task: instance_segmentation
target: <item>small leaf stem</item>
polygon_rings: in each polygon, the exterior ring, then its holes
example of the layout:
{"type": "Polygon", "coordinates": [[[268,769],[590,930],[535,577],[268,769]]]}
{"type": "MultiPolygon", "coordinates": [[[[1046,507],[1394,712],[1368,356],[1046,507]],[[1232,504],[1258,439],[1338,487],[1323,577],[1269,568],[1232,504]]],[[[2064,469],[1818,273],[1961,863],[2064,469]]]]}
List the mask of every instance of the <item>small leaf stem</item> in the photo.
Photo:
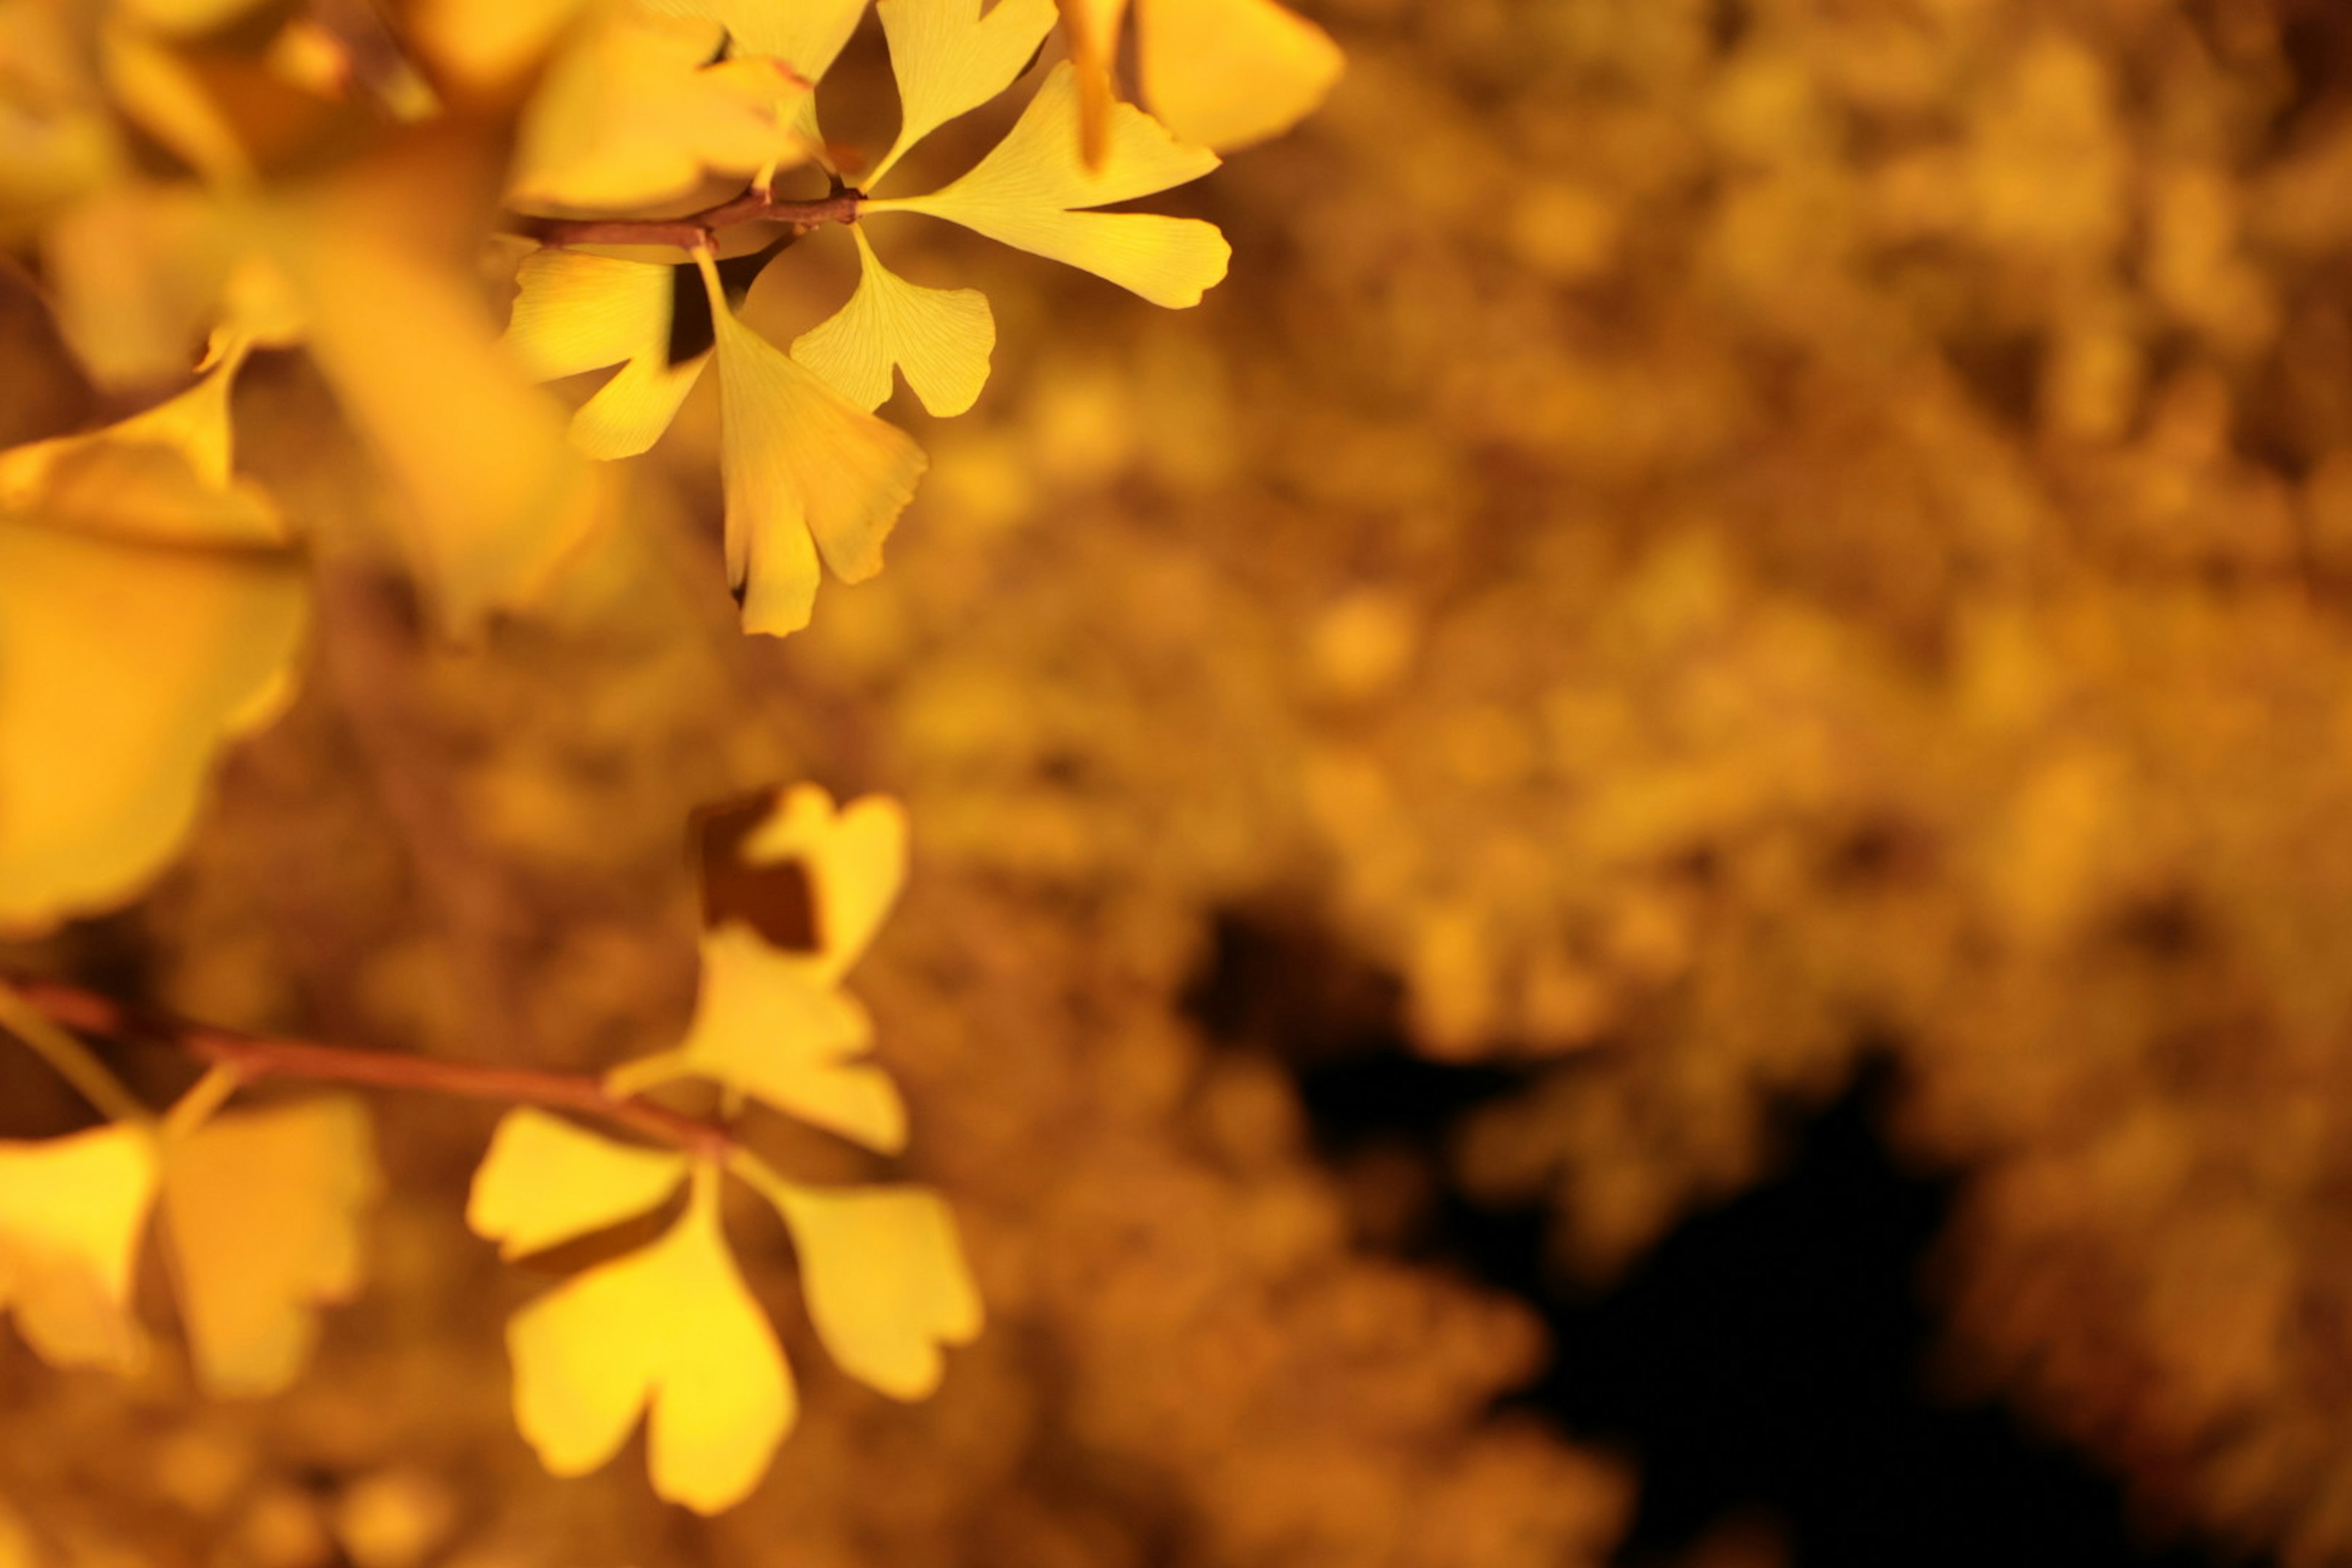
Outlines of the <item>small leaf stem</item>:
{"type": "Polygon", "coordinates": [[[93,1107],[111,1121],[139,1123],[151,1120],[149,1111],[92,1052],[57,1021],[33,993],[36,987],[19,987],[0,980],[0,1026],[19,1038],[64,1079],[93,1107]]]}
{"type": "MultiPolygon", "coordinates": [[[[66,1030],[110,1038],[143,1039],[167,1046],[215,1068],[226,1069],[240,1083],[288,1079],[415,1091],[569,1111],[604,1121],[708,1159],[725,1162],[738,1147],[729,1130],[610,1089],[596,1078],[539,1069],[497,1067],[252,1035],[151,1016],[93,992],[53,982],[24,981],[0,984],[0,1022],[31,1039],[28,1024],[68,1047],[65,1055],[96,1062],[66,1030]]],[[[131,1115],[144,1119],[147,1113],[99,1067],[131,1115]]],[[[61,1058],[37,1045],[56,1064],[61,1058]]]]}
{"type": "Polygon", "coordinates": [[[855,224],[866,200],[858,192],[847,191],[816,200],[782,201],[756,187],[723,204],[687,216],[671,219],[553,219],[527,217],[519,220],[519,231],[550,247],[591,245],[659,245],[688,250],[713,246],[719,230],[755,222],[783,223],[803,232],[831,223],[855,224]]]}

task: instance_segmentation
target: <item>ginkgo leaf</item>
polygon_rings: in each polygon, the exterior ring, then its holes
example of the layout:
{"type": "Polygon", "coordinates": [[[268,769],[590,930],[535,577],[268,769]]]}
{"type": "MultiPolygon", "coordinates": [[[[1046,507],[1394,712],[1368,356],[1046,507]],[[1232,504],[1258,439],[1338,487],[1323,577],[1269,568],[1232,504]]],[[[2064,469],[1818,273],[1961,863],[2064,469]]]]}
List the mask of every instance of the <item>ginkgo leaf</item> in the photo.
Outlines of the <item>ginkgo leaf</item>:
{"type": "Polygon", "coordinates": [[[37,1142],[0,1142],[0,1305],[12,1309],[19,1331],[37,1352],[56,1366],[93,1364],[131,1371],[143,1357],[146,1341],[129,1308],[139,1243],[155,1192],[159,1166],[153,1139],[142,1128],[117,1125],[37,1142]]]}
{"type": "Polygon", "coordinates": [[[408,546],[435,592],[442,620],[452,631],[468,631],[491,609],[518,606],[540,591],[604,518],[607,496],[570,446],[555,403],[523,379],[502,350],[479,303],[458,280],[380,230],[399,210],[370,212],[365,184],[355,183],[310,213],[288,252],[311,316],[309,345],[313,358],[397,489],[408,546]]]}
{"type": "Polygon", "coordinates": [[[1055,21],[1055,0],[1002,0],[983,15],[981,0],[878,0],[877,9],[886,34],[901,104],[901,122],[896,142],[865,178],[862,187],[871,191],[902,155],[940,126],[994,99],[1014,80],[1036,53],[1055,21]]]}
{"type": "Polygon", "coordinates": [[[316,1342],[318,1306],[348,1300],[359,1284],[362,1262],[357,1220],[380,1190],[367,1108],[356,1096],[330,1096],[270,1109],[223,1114],[166,1144],[162,1209],[196,1373],[215,1394],[247,1396],[274,1393],[294,1379],[316,1342]]]}
{"type": "MultiPolygon", "coordinates": [[[[230,488],[233,453],[229,403],[233,381],[247,353],[240,343],[219,357],[192,386],[160,404],[101,429],[41,440],[0,452],[0,510],[22,511],[35,506],[61,461],[109,444],[158,445],[181,454],[196,482],[217,492],[230,488]]],[[[254,536],[265,541],[278,533],[271,514],[258,507],[241,508],[259,532],[254,536]]],[[[135,531],[140,519],[126,520],[135,531]]]]}
{"type": "Polygon", "coordinates": [[[872,1021],[860,1004],[837,990],[809,958],[778,952],[745,925],[730,922],[703,934],[702,977],[696,1013],[685,1041],[677,1049],[625,1065],[607,1081],[615,1090],[688,1075],[704,1078],[882,1152],[896,1152],[906,1145],[906,1114],[903,1101],[887,1072],[864,1058],[872,1044],[872,1021]]]}
{"type": "MultiPolygon", "coordinates": [[[[1321,28],[1273,0],[1134,0],[1139,16],[1139,56],[1145,96],[1154,114],[1181,139],[1225,151],[1278,134],[1312,112],[1327,96],[1345,66],[1342,53],[1321,28]]],[[[1129,0],[1060,0],[1073,38],[1073,57],[1082,79],[1087,157],[1098,163],[1112,102],[1110,70],[1129,0]]]]}
{"type": "Polygon", "coordinates": [[[1080,104],[1080,136],[1084,161],[1089,168],[1100,167],[1106,145],[1111,110],[1118,100],[1112,74],[1128,0],[1059,0],[1059,8],[1069,38],[1072,64],[1077,78],[1080,104]]]}
{"type": "Polygon", "coordinates": [[[973,289],[941,290],[912,284],[888,270],[877,259],[861,228],[852,226],[861,262],[860,280],[850,300],[838,313],[793,342],[791,355],[825,379],[853,403],[870,411],[889,398],[895,365],[929,412],[941,417],[963,413],[974,404],[987,378],[996,333],[986,296],[973,289]]]}
{"type": "Polygon", "coordinates": [[[938,1387],[944,1367],[941,1346],[971,1342],[982,1328],[982,1305],[960,1247],[950,1210],[936,1194],[919,1189],[878,1188],[823,1190],[782,1182],[762,1184],[792,1231],[812,1320],[828,1352],[845,1371],[883,1393],[906,1401],[925,1397],[938,1387]]]}
{"type": "Polygon", "coordinates": [[[819,575],[818,558],[844,582],[860,582],[881,570],[883,542],[911,498],[927,460],[910,437],[836,393],[824,380],[739,322],[724,297],[715,266],[706,253],[700,259],[714,323],[721,395],[721,463],[725,506],[724,540],[730,580],[740,596],[745,629],[781,635],[800,629],[810,620],[819,575]]]}
{"type": "Polygon", "coordinates": [[[0,517],[0,929],[29,926],[120,900],[159,868],[192,825],[213,755],[226,737],[257,723],[282,699],[307,618],[308,593],[297,562],[287,551],[246,541],[275,532],[275,519],[247,492],[202,484],[185,458],[169,446],[105,440],[49,456],[35,493],[0,517]]]}
{"type": "Polygon", "coordinates": [[[659,438],[711,358],[708,350],[672,365],[667,353],[672,316],[675,268],[550,247],[525,258],[518,271],[519,290],[505,341],[531,379],[549,380],[619,364],[622,368],[574,414],[569,432],[573,447],[593,458],[614,459],[643,453],[659,438]]]}
{"type": "Polygon", "coordinates": [[[723,25],[738,55],[768,57],[782,62],[811,83],[822,79],[844,48],[866,8],[867,0],[647,0],[650,8],[671,15],[709,18],[723,25]]]}
{"type": "Polygon", "coordinates": [[[723,30],[709,20],[613,3],[597,7],[550,65],[521,125],[509,200],[526,209],[583,212],[617,212],[652,206],[693,194],[708,176],[743,176],[804,161],[809,146],[790,124],[790,106],[807,95],[811,79],[764,58],[716,58],[723,30]]]}
{"type": "Polygon", "coordinates": [[[123,181],[77,204],[43,231],[44,272],[55,289],[58,326],[82,364],[104,385],[144,387],[184,373],[211,322],[239,249],[239,212],[192,184],[123,181]]]}
{"type": "Polygon", "coordinates": [[[472,1184],[466,1219],[476,1234],[499,1243],[501,1256],[512,1259],[648,1212],[667,1199],[688,1174],[688,1162],[679,1152],[622,1144],[545,1112],[525,1107],[508,1113],[499,1123],[472,1184]]]}
{"type": "Polygon", "coordinates": [[[503,0],[498,5],[482,5],[475,0],[419,0],[404,13],[406,35],[445,75],[484,89],[511,79],[537,64],[592,0],[503,0]]]}
{"type": "Polygon", "coordinates": [[[688,1209],[672,1229],[652,1246],[587,1270],[520,1310],[508,1326],[518,1426],[549,1471],[559,1476],[582,1476],[608,1462],[648,1409],[650,1473],[658,1495],[709,1515],[739,1503],[754,1488],[796,1416],[796,1396],[772,1327],[742,1281],[720,1228],[715,1171],[700,1168],[688,1209]]]}
{"type": "Polygon", "coordinates": [[[927,195],[869,201],[862,213],[914,212],[952,221],[996,240],[1094,273],[1171,309],[1192,306],[1225,274],[1231,248],[1213,224],[1160,215],[1081,211],[1155,193],[1202,176],[1219,165],[1214,153],[1179,142],[1148,116],[1126,104],[1112,108],[1102,160],[1092,169],[1082,160],[1077,142],[1079,102],[1076,71],[1066,61],[1055,68],[1007,136],[970,172],[940,191],[927,195]]]}
{"type": "MultiPolygon", "coordinates": [[[[866,0],[646,0],[651,8],[673,15],[709,18],[724,26],[735,56],[765,57],[780,62],[810,84],[818,81],[831,68],[867,6],[866,0]]],[[[786,124],[811,149],[822,150],[824,141],[817,123],[814,94],[804,92],[782,107],[786,124]]]]}
{"type": "Polygon", "coordinates": [[[908,823],[903,805],[888,796],[868,795],[837,810],[828,794],[817,785],[803,784],[783,792],[771,814],[747,835],[736,852],[746,864],[767,867],[797,861],[808,874],[815,928],[809,965],[829,983],[837,982],[862,956],[900,891],[907,870],[908,823]]]}
{"type": "Polygon", "coordinates": [[[1319,106],[1341,73],[1345,58],[1323,29],[1272,0],[1137,0],[1139,62],[1143,92],[1154,114],[1181,139],[1224,150],[1268,139],[1295,125],[1319,106]]]}

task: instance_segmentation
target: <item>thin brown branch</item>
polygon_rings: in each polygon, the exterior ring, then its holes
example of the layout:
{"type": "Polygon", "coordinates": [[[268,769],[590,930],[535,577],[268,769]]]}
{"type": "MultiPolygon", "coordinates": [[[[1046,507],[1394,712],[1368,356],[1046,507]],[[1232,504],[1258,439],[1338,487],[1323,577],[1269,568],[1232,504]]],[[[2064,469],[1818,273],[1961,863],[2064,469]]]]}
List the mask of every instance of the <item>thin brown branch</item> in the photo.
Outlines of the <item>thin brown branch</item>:
{"type": "Polygon", "coordinates": [[[146,1014],[91,991],[58,983],[28,980],[10,983],[14,994],[55,1024],[83,1035],[164,1045],[209,1066],[226,1068],[245,1082],[286,1079],[415,1091],[568,1111],[600,1120],[698,1155],[723,1161],[736,1148],[729,1130],[632,1097],[613,1094],[595,1078],[530,1068],[495,1067],[240,1033],[146,1014]]]}
{"type": "Polygon", "coordinates": [[[782,222],[803,232],[831,223],[856,223],[865,197],[851,190],[816,200],[781,201],[755,188],[714,207],[676,219],[520,219],[519,231],[550,247],[590,245],[662,245],[689,250],[714,244],[718,231],[752,222],[782,222]]]}

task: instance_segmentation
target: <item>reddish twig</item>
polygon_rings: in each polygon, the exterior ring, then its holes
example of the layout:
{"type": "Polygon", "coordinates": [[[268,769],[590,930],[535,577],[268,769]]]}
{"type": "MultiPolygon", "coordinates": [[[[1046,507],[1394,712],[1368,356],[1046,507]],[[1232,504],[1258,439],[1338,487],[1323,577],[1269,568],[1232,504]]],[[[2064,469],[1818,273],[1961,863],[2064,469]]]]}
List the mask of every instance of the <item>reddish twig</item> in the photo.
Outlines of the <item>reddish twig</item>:
{"type": "Polygon", "coordinates": [[[551,247],[587,245],[662,245],[690,250],[713,244],[718,230],[754,222],[782,222],[803,232],[828,223],[856,223],[865,197],[853,190],[814,200],[781,201],[755,188],[714,207],[676,219],[521,219],[521,233],[551,247]]]}
{"type": "Polygon", "coordinates": [[[595,1078],[530,1068],[502,1068],[251,1035],[142,1013],[100,994],[58,983],[30,980],[10,983],[15,993],[58,1026],[88,1036],[161,1043],[249,1082],[278,1078],[409,1090],[569,1111],[600,1120],[707,1158],[724,1160],[736,1147],[729,1130],[635,1098],[613,1094],[595,1078]]]}

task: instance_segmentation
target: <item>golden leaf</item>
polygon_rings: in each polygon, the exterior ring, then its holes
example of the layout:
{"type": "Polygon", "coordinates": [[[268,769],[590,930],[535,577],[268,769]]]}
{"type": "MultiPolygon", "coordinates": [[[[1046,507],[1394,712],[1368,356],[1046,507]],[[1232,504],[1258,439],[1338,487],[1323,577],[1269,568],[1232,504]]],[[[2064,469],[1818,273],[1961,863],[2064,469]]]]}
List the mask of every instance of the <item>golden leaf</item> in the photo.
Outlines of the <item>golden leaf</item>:
{"type": "Polygon", "coordinates": [[[511,1259],[650,1211],[666,1200],[688,1173],[683,1154],[615,1142],[543,1111],[526,1108],[510,1111],[501,1120],[474,1179],[467,1212],[467,1224],[476,1234],[499,1243],[501,1256],[511,1259]]]}
{"type": "Polygon", "coordinates": [[[13,1310],[19,1331],[38,1353],[56,1365],[96,1364],[131,1371],[143,1357],[146,1339],[129,1309],[138,1247],[156,1187],[157,1158],[152,1138],[140,1127],[116,1125],[38,1142],[0,1142],[0,1304],[13,1310]]]}
{"type": "Polygon", "coordinates": [[[790,107],[808,93],[810,80],[765,58],[715,59],[724,35],[712,21],[627,5],[599,6],[551,62],[522,121],[509,201],[527,209],[565,212],[618,212],[656,205],[692,195],[709,176],[741,177],[805,160],[808,145],[790,125],[790,107]]]}
{"type": "Polygon", "coordinates": [[[864,213],[912,212],[944,218],[1011,246],[1087,270],[1168,308],[1189,307],[1224,276],[1231,249],[1213,225],[1152,214],[1078,211],[1152,194],[1202,176],[1219,165],[1214,153],[1180,143],[1148,116],[1123,103],[1111,110],[1103,157],[1091,170],[1082,160],[1077,144],[1079,101],[1076,71],[1066,62],[1055,67],[1008,135],[969,173],[935,194],[867,202],[864,213]]]}
{"type": "Polygon", "coordinates": [[[870,411],[889,398],[895,365],[929,412],[941,417],[964,413],[974,404],[987,378],[995,338],[994,321],[985,296],[973,289],[941,290],[912,284],[887,269],[874,254],[860,227],[852,226],[861,262],[860,282],[848,303],[834,316],[793,342],[791,355],[817,373],[852,402],[870,411]]]}
{"type": "Polygon", "coordinates": [[[906,1401],[925,1397],[937,1388],[945,1367],[941,1345],[970,1343],[982,1327],[982,1306],[959,1244],[951,1213],[937,1194],[919,1189],[868,1188],[828,1191],[778,1182],[761,1185],[781,1211],[793,1237],[811,1317],[827,1351],[844,1370],[883,1393],[906,1401]]]}
{"type": "Polygon", "coordinates": [[[380,1187],[366,1107],[357,1097],[338,1094],[279,1107],[220,1115],[165,1146],[162,1192],[165,1229],[196,1373],[207,1387],[220,1395],[260,1395],[280,1390],[298,1373],[317,1339],[316,1307],[347,1300],[358,1286],[362,1266],[358,1218],[380,1187]]]}
{"type": "Polygon", "coordinates": [[[626,1065],[607,1081],[617,1089],[687,1075],[704,1077],[882,1152],[898,1152],[907,1141],[904,1102],[884,1069],[863,1058],[872,1043],[872,1022],[861,1005],[835,987],[810,959],[778,952],[749,928],[732,922],[703,934],[702,985],[688,1037],[677,1049],[626,1065]]]}
{"type": "Polygon", "coordinates": [[[648,1411],[649,1465],[654,1489],[662,1497],[709,1515],[732,1507],[752,1490],[796,1416],[796,1397],[775,1332],[742,1281],[720,1229],[715,1170],[698,1167],[688,1211],[663,1238],[642,1250],[591,1268],[525,1308],[509,1324],[518,1426],[549,1471],[559,1476],[583,1475],[607,1463],[648,1411]]]}
{"type": "Polygon", "coordinates": [[[872,1022],[861,1005],[837,989],[842,978],[864,952],[899,891],[906,871],[907,827],[903,807],[886,796],[866,796],[838,810],[823,788],[803,784],[782,794],[771,814],[743,838],[736,852],[751,867],[798,864],[807,879],[813,929],[805,948],[782,950],[747,924],[729,920],[704,933],[702,984],[694,1017],[679,1047],[623,1066],[607,1079],[607,1087],[623,1093],[682,1076],[701,1076],[878,1151],[894,1152],[905,1145],[904,1105],[886,1072],[862,1058],[872,1046],[872,1022]]]}
{"type": "Polygon", "coordinates": [[[408,35],[446,75],[485,89],[511,80],[540,62],[593,0],[503,0],[497,5],[482,5],[475,0],[421,0],[407,11],[408,35]]]}
{"type": "Polygon", "coordinates": [[[667,428],[710,358],[709,350],[671,365],[666,354],[671,322],[674,268],[550,247],[526,257],[518,272],[519,290],[505,341],[532,379],[550,380],[619,364],[622,368],[573,415],[570,431],[572,446],[591,457],[605,460],[636,455],[649,448],[667,428]]]}
{"type": "Polygon", "coordinates": [[[817,928],[811,966],[829,983],[837,983],[865,952],[902,889],[907,871],[908,824],[904,809],[897,800],[882,795],[864,796],[836,810],[829,795],[817,785],[803,784],[782,792],[772,812],[741,842],[737,853],[748,864],[765,867],[797,861],[806,868],[811,881],[817,928]]]}
{"type": "Polygon", "coordinates": [[[1286,131],[1318,108],[1340,76],[1345,62],[1339,47],[1320,27],[1272,0],[1137,0],[1139,63],[1143,91],[1152,110],[1179,138],[1223,151],[1262,141],[1286,131]]]}
{"type": "MultiPolygon", "coordinates": [[[[61,461],[105,446],[155,445],[180,453],[196,482],[214,491],[229,489],[234,450],[228,406],[234,378],[246,355],[241,345],[220,358],[192,386],[162,403],[102,429],[45,439],[0,452],[0,510],[22,511],[36,505],[61,461]]],[[[247,514],[257,541],[265,542],[279,536],[271,512],[258,506],[236,509],[247,514]]],[[[122,524],[139,532],[172,524],[168,513],[124,518],[122,524]]]]}
{"type": "Polygon", "coordinates": [[[991,100],[1011,85],[1034,57],[1055,21],[1055,0],[1002,0],[983,16],[980,0],[879,0],[877,9],[888,42],[892,67],[901,102],[901,123],[896,141],[864,180],[862,187],[871,191],[905,153],[942,124],[991,100]]]}
{"type": "Polygon", "coordinates": [[[705,17],[720,23],[731,37],[737,53],[779,59],[809,82],[821,80],[847,42],[867,6],[865,0],[648,0],[653,8],[673,15],[705,17]]]}
{"type": "MultiPolygon", "coordinates": [[[[1139,54],[1144,93],[1154,113],[1179,137],[1200,145],[1225,150],[1266,139],[1290,128],[1318,107],[1342,72],[1344,57],[1324,30],[1272,0],[1139,0],[1139,54]]],[[[1110,74],[1129,0],[1060,0],[1072,37],[1074,63],[1082,79],[1085,148],[1088,164],[1099,163],[1115,100],[1110,74]]]]}
{"type": "Polygon", "coordinates": [[[844,582],[860,582],[881,570],[883,541],[911,498],[927,460],[909,437],[847,400],[816,374],[738,321],[724,298],[715,267],[707,256],[700,258],[714,321],[722,405],[721,461],[725,504],[725,547],[730,580],[741,598],[745,629],[781,635],[802,628],[810,620],[818,578],[818,556],[844,582]]]}
{"type": "Polygon", "coordinates": [[[126,181],[96,194],[62,215],[43,232],[44,275],[53,281],[59,330],[95,380],[110,386],[149,385],[184,374],[210,325],[241,246],[236,233],[244,214],[190,185],[126,181]]]}
{"type": "Polygon", "coordinates": [[[79,442],[28,460],[0,522],[0,928],[28,926],[121,900],[161,866],[191,826],[213,754],[225,736],[254,725],[282,698],[307,616],[307,593],[296,562],[285,552],[254,543],[276,533],[274,515],[248,490],[205,485],[173,446],[110,439],[79,442]]]}
{"type": "Polygon", "coordinates": [[[500,348],[485,312],[459,276],[384,231],[420,192],[386,190],[372,202],[370,182],[356,179],[307,213],[288,245],[289,267],[311,311],[310,349],[355,426],[366,438],[403,497],[408,544],[436,595],[442,620],[454,631],[469,631],[490,609],[518,606],[538,593],[604,517],[604,493],[570,447],[555,404],[523,379],[500,348]]]}

